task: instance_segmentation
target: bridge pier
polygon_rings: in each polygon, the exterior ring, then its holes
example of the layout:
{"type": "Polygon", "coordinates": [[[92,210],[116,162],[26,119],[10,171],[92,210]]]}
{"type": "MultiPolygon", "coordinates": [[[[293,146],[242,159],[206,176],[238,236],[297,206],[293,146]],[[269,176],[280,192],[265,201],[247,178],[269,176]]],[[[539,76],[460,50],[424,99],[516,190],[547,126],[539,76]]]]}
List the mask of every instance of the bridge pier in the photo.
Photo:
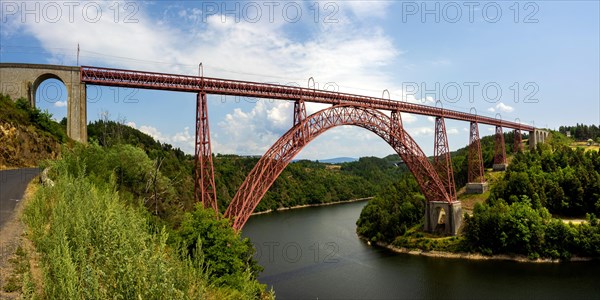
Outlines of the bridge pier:
{"type": "Polygon", "coordinates": [[[24,98],[28,100],[32,107],[36,107],[36,102],[40,100],[35,98],[38,88],[43,81],[50,79],[56,79],[64,84],[67,92],[67,135],[74,140],[84,143],[87,143],[87,114],[86,91],[86,84],[81,81],[80,71],[80,67],[46,65],[34,64],[0,63],[0,93],[10,96],[15,101],[20,98],[24,98]]]}
{"type": "Polygon", "coordinates": [[[435,122],[435,129],[434,152],[433,165],[441,179],[452,201],[456,201],[456,191],[453,173],[453,171],[447,135],[444,118],[442,117],[436,117],[435,122]]]}
{"type": "Polygon", "coordinates": [[[486,182],[471,182],[466,184],[466,193],[469,194],[482,194],[486,192],[489,188],[489,184],[486,182]]]}
{"type": "Polygon", "coordinates": [[[514,132],[514,143],[513,148],[514,146],[514,152],[517,153],[521,151],[522,151],[522,137],[521,130],[519,129],[515,129],[514,132]]]}
{"type": "Polygon", "coordinates": [[[506,154],[504,137],[503,130],[501,126],[496,126],[495,132],[495,150],[493,168],[494,171],[505,171],[507,166],[506,159],[506,154]]]}
{"type": "Polygon", "coordinates": [[[468,182],[466,186],[466,193],[471,194],[482,194],[487,191],[489,187],[487,182],[485,182],[483,161],[482,157],[479,134],[477,122],[470,122],[470,134],[468,152],[468,182]]]}
{"type": "Polygon", "coordinates": [[[462,210],[461,203],[458,201],[453,202],[439,201],[427,201],[425,211],[425,225],[424,230],[427,232],[442,232],[447,235],[457,235],[462,223],[462,210]]]}
{"type": "Polygon", "coordinates": [[[544,143],[546,139],[549,134],[549,132],[544,130],[535,129],[534,131],[529,131],[529,142],[530,150],[535,150],[536,146],[540,143],[544,143]]]}

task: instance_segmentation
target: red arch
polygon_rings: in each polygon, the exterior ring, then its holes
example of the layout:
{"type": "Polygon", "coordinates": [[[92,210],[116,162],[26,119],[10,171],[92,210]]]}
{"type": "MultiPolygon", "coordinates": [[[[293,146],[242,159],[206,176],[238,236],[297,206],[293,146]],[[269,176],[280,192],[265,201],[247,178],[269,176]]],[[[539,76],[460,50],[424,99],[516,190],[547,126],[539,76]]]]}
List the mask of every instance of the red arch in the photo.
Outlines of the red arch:
{"type": "Polygon", "coordinates": [[[391,118],[377,110],[364,107],[350,106],[334,106],[315,113],[293,127],[280,138],[262,157],[249,174],[237,192],[224,215],[233,220],[233,228],[237,231],[241,230],[250,215],[278,176],[289,163],[305,146],[322,133],[334,127],[344,125],[354,125],[370,130],[385,140],[399,155],[416,178],[427,200],[446,201],[452,201],[437,173],[426,156],[417,144],[402,127],[392,122],[391,118]]]}

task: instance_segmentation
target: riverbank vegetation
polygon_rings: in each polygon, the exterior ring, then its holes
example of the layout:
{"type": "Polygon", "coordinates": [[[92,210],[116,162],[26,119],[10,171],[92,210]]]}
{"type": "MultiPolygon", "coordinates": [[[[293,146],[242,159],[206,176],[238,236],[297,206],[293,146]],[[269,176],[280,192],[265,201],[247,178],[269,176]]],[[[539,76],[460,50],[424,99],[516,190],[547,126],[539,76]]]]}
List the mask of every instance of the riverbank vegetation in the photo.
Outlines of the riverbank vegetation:
{"type": "MultiPolygon", "coordinates": [[[[272,297],[256,279],[259,268],[252,259],[253,250],[247,239],[243,240],[232,229],[226,220],[217,220],[216,216],[199,205],[192,211],[183,215],[179,228],[165,226],[145,208],[148,198],[155,196],[167,199],[173,192],[170,180],[157,171],[153,162],[141,149],[126,145],[103,148],[93,144],[88,146],[78,146],[64,153],[63,158],[48,164],[53,185],[42,187],[25,209],[24,219],[30,229],[28,235],[41,255],[43,285],[39,296],[52,299],[105,298],[181,299],[196,298],[221,299],[251,299],[272,297]],[[148,190],[148,184],[155,186],[148,190]]],[[[36,289],[30,287],[25,292],[26,296],[36,289]]]]}
{"type": "MultiPolygon", "coordinates": [[[[420,193],[413,185],[404,183],[401,189],[377,195],[363,210],[357,224],[357,233],[371,241],[380,242],[397,247],[455,252],[475,252],[491,255],[501,254],[524,255],[531,259],[546,258],[567,260],[575,256],[586,257],[600,257],[600,227],[596,216],[600,214],[600,153],[596,151],[585,151],[580,148],[574,149],[570,147],[571,140],[555,131],[549,143],[538,145],[537,150],[514,154],[506,172],[492,182],[491,189],[485,203],[475,203],[472,214],[465,214],[462,235],[455,237],[442,237],[422,232],[423,222],[423,210],[399,209],[397,207],[408,207],[420,193]],[[560,217],[584,217],[587,221],[580,224],[566,223],[560,217]]],[[[413,177],[403,178],[401,182],[414,182],[413,177]]],[[[482,143],[482,147],[494,146],[488,144],[482,143]]],[[[460,150],[454,155],[461,156],[460,150]]],[[[459,176],[460,168],[455,176],[459,176]]]]}
{"type": "Polygon", "coordinates": [[[526,255],[532,258],[544,257],[568,259],[572,256],[600,257],[600,228],[596,217],[600,212],[600,154],[596,151],[585,151],[581,148],[573,149],[568,146],[569,140],[558,133],[554,133],[551,141],[547,144],[538,145],[536,150],[517,154],[505,173],[503,179],[493,186],[491,194],[485,204],[476,205],[473,216],[466,216],[464,232],[467,241],[472,250],[490,254],[505,253],[513,253],[526,255]],[[588,221],[581,224],[568,224],[557,218],[551,216],[585,217],[588,221]]]}

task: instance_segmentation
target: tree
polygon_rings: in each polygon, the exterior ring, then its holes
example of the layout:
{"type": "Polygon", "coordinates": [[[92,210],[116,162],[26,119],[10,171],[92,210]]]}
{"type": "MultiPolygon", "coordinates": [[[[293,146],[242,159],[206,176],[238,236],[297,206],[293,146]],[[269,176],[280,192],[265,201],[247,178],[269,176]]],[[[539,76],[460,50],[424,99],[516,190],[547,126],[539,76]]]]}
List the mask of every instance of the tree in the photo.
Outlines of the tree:
{"type": "MultiPolygon", "coordinates": [[[[194,211],[186,214],[178,232],[178,238],[183,247],[188,251],[188,255],[197,259],[202,256],[208,269],[209,277],[210,281],[219,286],[228,286],[236,288],[241,288],[240,284],[244,282],[248,270],[254,280],[262,269],[253,259],[254,249],[248,238],[241,239],[239,235],[234,232],[227,219],[222,218],[218,219],[214,211],[211,208],[205,209],[200,202],[194,211]]],[[[258,295],[261,291],[256,291],[258,295]]]]}

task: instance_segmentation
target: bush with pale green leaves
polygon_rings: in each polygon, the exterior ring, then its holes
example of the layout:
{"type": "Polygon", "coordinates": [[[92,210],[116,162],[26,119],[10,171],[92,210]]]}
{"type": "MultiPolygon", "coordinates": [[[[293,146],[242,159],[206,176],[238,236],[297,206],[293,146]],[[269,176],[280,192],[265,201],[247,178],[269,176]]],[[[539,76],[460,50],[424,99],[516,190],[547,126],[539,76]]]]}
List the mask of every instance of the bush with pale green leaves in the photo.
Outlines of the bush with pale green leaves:
{"type": "MultiPolygon", "coordinates": [[[[203,234],[191,233],[188,237],[196,240],[192,248],[175,241],[167,228],[151,223],[146,209],[135,197],[145,195],[145,188],[136,186],[146,182],[153,165],[144,152],[130,146],[122,146],[107,148],[92,145],[79,148],[57,161],[49,163],[54,186],[41,187],[25,207],[24,220],[28,226],[28,235],[40,255],[43,280],[41,297],[53,299],[267,299],[274,297],[265,291],[265,286],[259,283],[244,257],[251,254],[250,248],[241,248],[244,253],[228,252],[229,243],[247,247],[247,243],[231,230],[224,230],[211,225],[218,221],[201,207],[197,207],[195,225],[206,230],[203,234]],[[231,280],[221,281],[216,276],[215,265],[219,264],[211,253],[221,253],[221,260],[240,261],[221,271],[220,275],[231,280]],[[218,236],[210,241],[206,236],[218,236]]],[[[162,178],[161,190],[169,190],[168,178],[162,178]]]]}

